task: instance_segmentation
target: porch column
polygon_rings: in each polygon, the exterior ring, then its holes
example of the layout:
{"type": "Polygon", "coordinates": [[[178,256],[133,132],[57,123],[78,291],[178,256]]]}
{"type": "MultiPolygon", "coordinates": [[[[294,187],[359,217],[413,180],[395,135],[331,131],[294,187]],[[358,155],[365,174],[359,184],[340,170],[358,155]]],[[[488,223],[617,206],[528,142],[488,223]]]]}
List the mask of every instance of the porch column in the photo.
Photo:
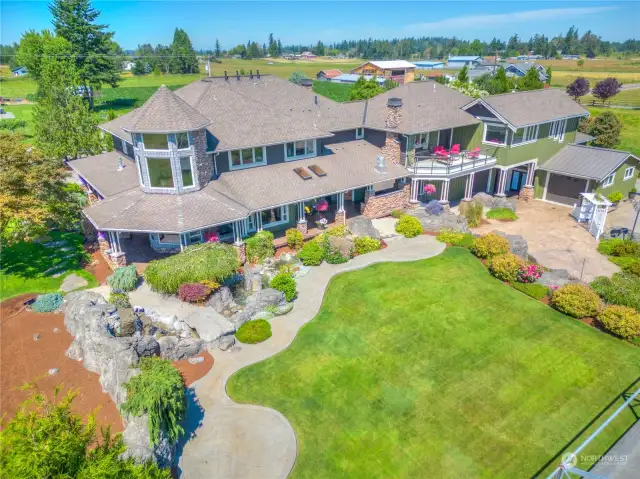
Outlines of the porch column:
{"type": "Polygon", "coordinates": [[[344,192],[342,192],[337,194],[337,210],[335,216],[335,220],[334,220],[337,225],[344,225],[346,221],[346,213],[344,209],[344,192]]]}
{"type": "Polygon", "coordinates": [[[506,196],[505,193],[507,176],[508,170],[499,169],[498,178],[498,186],[496,194],[496,196],[502,197],[506,196]]]}
{"type": "Polygon", "coordinates": [[[533,187],[534,183],[535,171],[535,164],[536,163],[532,162],[528,164],[527,169],[527,179],[524,186],[533,187]]]}
{"type": "Polygon", "coordinates": [[[304,202],[300,201],[297,206],[297,213],[298,219],[296,228],[303,234],[303,236],[307,234],[308,230],[308,225],[305,213],[304,202]]]}
{"type": "Polygon", "coordinates": [[[262,221],[261,212],[259,211],[255,213],[256,217],[256,231],[259,232],[263,230],[262,225],[262,221]]]}
{"type": "Polygon", "coordinates": [[[448,205],[449,203],[448,197],[449,195],[449,179],[446,179],[442,180],[441,190],[440,203],[443,205],[448,205]]]}
{"type": "Polygon", "coordinates": [[[527,165],[527,177],[525,183],[519,192],[518,198],[528,202],[529,201],[534,199],[534,187],[533,187],[535,171],[535,164],[536,163],[532,162],[527,165]]]}
{"type": "Polygon", "coordinates": [[[418,201],[419,187],[420,182],[418,179],[412,178],[411,181],[410,203],[414,204],[419,202],[418,201]]]}
{"type": "Polygon", "coordinates": [[[107,251],[111,249],[108,238],[109,237],[108,232],[101,231],[97,231],[97,238],[99,249],[103,255],[105,255],[107,251]]]}
{"type": "Polygon", "coordinates": [[[242,238],[242,220],[232,223],[232,227],[234,240],[233,246],[236,251],[240,263],[244,264],[246,260],[246,248],[242,238]]]}
{"type": "Polygon", "coordinates": [[[371,196],[374,196],[374,185],[368,185],[365,190],[364,199],[364,203],[366,203],[371,196]]]}
{"type": "Polygon", "coordinates": [[[467,201],[471,201],[471,200],[473,196],[473,189],[474,179],[475,173],[471,173],[471,174],[467,176],[465,187],[465,192],[463,200],[467,201]]]}

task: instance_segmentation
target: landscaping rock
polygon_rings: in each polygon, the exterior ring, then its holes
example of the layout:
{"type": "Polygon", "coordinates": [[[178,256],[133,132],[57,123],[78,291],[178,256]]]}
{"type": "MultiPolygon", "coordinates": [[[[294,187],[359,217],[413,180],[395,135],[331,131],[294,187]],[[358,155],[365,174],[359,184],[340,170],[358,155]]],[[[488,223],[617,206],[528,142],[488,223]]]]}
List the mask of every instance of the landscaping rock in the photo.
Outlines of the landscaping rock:
{"type": "Polygon", "coordinates": [[[209,299],[204,305],[208,306],[212,308],[217,312],[220,313],[224,310],[233,302],[233,298],[232,293],[229,287],[225,286],[221,286],[209,299]]]}
{"type": "Polygon", "coordinates": [[[566,269],[557,269],[549,271],[545,271],[542,275],[536,282],[536,283],[544,285],[548,287],[561,287],[567,284],[574,283],[582,283],[577,278],[572,277],[566,269]]]}
{"type": "Polygon", "coordinates": [[[66,354],[66,356],[73,360],[82,361],[83,359],[82,349],[80,345],[77,341],[74,340],[67,350],[65,354],[66,354]]]}
{"type": "Polygon", "coordinates": [[[139,357],[149,357],[156,356],[160,355],[160,347],[158,341],[152,336],[143,336],[138,338],[134,338],[133,347],[135,351],[139,357]]]}
{"type": "Polygon", "coordinates": [[[188,361],[191,364],[198,364],[204,362],[204,357],[195,357],[193,358],[189,358],[188,361]]]}
{"type": "Polygon", "coordinates": [[[123,309],[118,311],[119,320],[119,324],[115,330],[116,336],[123,337],[129,337],[136,333],[136,326],[137,318],[131,309],[123,309]]]}
{"type": "Polygon", "coordinates": [[[478,201],[483,204],[486,208],[492,208],[495,200],[495,197],[485,192],[480,192],[473,195],[473,200],[478,201]]]}
{"type": "Polygon", "coordinates": [[[231,348],[235,345],[235,337],[233,336],[223,336],[219,341],[218,346],[220,350],[225,351],[229,350],[231,348]]]}
{"type": "Polygon", "coordinates": [[[476,200],[482,203],[485,207],[489,209],[498,208],[507,208],[515,212],[516,210],[516,201],[513,199],[502,197],[493,196],[484,192],[480,192],[473,196],[473,200],[476,200]]]}
{"type": "Polygon", "coordinates": [[[254,314],[265,310],[268,305],[284,305],[285,303],[284,293],[280,291],[270,288],[266,288],[248,298],[247,303],[242,311],[235,313],[229,320],[236,328],[250,320],[254,314]]]}
{"type": "Polygon", "coordinates": [[[75,274],[71,274],[65,277],[60,287],[60,290],[66,293],[84,287],[88,285],[88,281],[84,278],[75,274]]]}
{"type": "Polygon", "coordinates": [[[39,340],[40,336],[40,334],[38,333],[34,334],[33,337],[34,341],[35,341],[39,340]]]}
{"type": "Polygon", "coordinates": [[[428,215],[424,210],[414,210],[408,213],[409,215],[417,217],[420,221],[425,231],[430,232],[438,232],[443,229],[450,229],[467,233],[471,232],[468,227],[466,217],[447,211],[440,215],[428,215]]]}
{"type": "Polygon", "coordinates": [[[432,216],[438,216],[442,215],[445,211],[444,207],[439,201],[435,200],[430,200],[425,206],[424,210],[427,215],[432,216]]]}
{"type": "Polygon", "coordinates": [[[255,314],[251,317],[251,320],[260,320],[258,319],[267,320],[272,319],[275,315],[276,314],[266,311],[262,311],[255,314]]]}
{"type": "Polygon", "coordinates": [[[374,227],[371,219],[361,216],[353,218],[349,219],[346,224],[348,229],[352,235],[357,236],[365,236],[374,238],[380,240],[380,234],[378,230],[374,227]]]}
{"type": "Polygon", "coordinates": [[[291,302],[284,305],[279,306],[275,312],[275,316],[279,316],[287,314],[293,310],[294,304],[295,303],[291,302]]]}
{"type": "Polygon", "coordinates": [[[157,445],[152,448],[150,446],[148,424],[148,415],[146,415],[125,418],[126,425],[122,435],[126,448],[123,454],[124,458],[132,457],[141,464],[150,460],[156,463],[161,467],[170,467],[173,461],[174,447],[169,442],[167,437],[162,433],[157,445]]]}
{"type": "Polygon", "coordinates": [[[202,309],[191,313],[184,318],[184,322],[192,328],[196,329],[201,339],[210,343],[215,341],[225,335],[234,333],[236,329],[235,325],[230,322],[227,316],[231,317],[231,312],[227,310],[221,315],[211,308],[200,308],[202,309]]]}
{"type": "Polygon", "coordinates": [[[59,369],[57,368],[52,368],[48,370],[48,374],[50,375],[54,375],[58,373],[59,371],[59,369]]]}
{"type": "Polygon", "coordinates": [[[60,329],[56,327],[57,328],[53,328],[53,332],[55,333],[59,333],[60,331],[60,329]]]}
{"type": "Polygon", "coordinates": [[[349,258],[352,256],[354,249],[354,244],[352,240],[348,238],[344,237],[333,236],[329,236],[329,241],[330,247],[332,251],[338,251],[347,258],[349,258]]]}
{"type": "Polygon", "coordinates": [[[495,197],[495,200],[493,208],[506,208],[511,210],[516,213],[516,203],[515,199],[508,198],[504,197],[495,197]]]}
{"type": "Polygon", "coordinates": [[[183,360],[200,353],[204,348],[205,343],[203,339],[195,338],[179,338],[175,336],[165,336],[158,339],[157,342],[159,346],[159,354],[163,359],[176,360],[183,360]]]}
{"type": "Polygon", "coordinates": [[[492,232],[496,234],[505,238],[508,242],[510,247],[510,251],[514,254],[524,259],[525,261],[528,260],[528,244],[526,240],[523,236],[519,235],[510,235],[503,232],[497,231],[492,232]]]}

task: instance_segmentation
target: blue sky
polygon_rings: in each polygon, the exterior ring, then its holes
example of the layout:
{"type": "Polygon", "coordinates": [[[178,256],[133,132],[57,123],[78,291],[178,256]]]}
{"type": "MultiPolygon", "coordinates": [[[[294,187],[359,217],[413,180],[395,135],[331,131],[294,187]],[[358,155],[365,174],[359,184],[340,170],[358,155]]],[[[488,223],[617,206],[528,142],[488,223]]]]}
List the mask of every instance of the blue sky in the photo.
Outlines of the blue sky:
{"type": "MultiPolygon", "coordinates": [[[[135,1],[119,0],[115,1],[94,1],[93,5],[101,11],[100,21],[109,25],[120,45],[125,49],[134,48],[140,43],[170,44],[175,26],[186,30],[196,48],[213,48],[215,39],[219,38],[223,49],[249,41],[265,42],[270,31],[285,44],[295,43],[310,44],[322,40],[326,43],[343,39],[384,38],[411,36],[455,36],[459,38],[489,40],[495,35],[505,40],[514,32],[527,39],[533,34],[542,33],[550,36],[565,32],[573,23],[581,33],[589,29],[609,40],[621,41],[640,35],[640,1],[614,2],[523,2],[515,0],[507,2],[486,0],[473,2],[448,0],[435,2],[374,1],[332,2],[239,1],[231,2],[176,0],[135,1]]],[[[0,0],[0,44],[18,41],[24,30],[49,28],[51,19],[46,1],[20,1],[0,0]]]]}

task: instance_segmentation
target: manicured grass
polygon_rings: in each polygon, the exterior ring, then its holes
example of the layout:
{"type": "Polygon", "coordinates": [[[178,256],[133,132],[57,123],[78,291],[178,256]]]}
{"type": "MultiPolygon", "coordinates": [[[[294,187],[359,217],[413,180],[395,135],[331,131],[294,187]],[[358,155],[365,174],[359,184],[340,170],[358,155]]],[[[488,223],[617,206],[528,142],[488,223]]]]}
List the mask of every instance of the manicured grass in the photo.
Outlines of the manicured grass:
{"type": "Polygon", "coordinates": [[[496,208],[489,210],[486,214],[486,218],[493,219],[505,221],[510,221],[517,220],[518,216],[511,209],[505,208],[496,208]]]}
{"type": "Polygon", "coordinates": [[[34,134],[33,129],[33,124],[32,117],[34,104],[24,104],[22,105],[8,105],[4,107],[6,111],[14,114],[17,120],[24,120],[26,123],[25,127],[17,129],[15,132],[24,135],[25,141],[30,142],[34,134]]]}
{"type": "Polygon", "coordinates": [[[329,98],[337,102],[346,102],[350,100],[349,95],[353,86],[348,84],[333,83],[326,81],[313,81],[313,91],[321,95],[329,98]]]}
{"type": "Polygon", "coordinates": [[[66,241],[65,246],[47,247],[38,243],[28,243],[22,242],[12,246],[3,248],[0,270],[0,300],[26,293],[41,293],[57,291],[65,277],[69,274],[74,273],[87,279],[89,283],[88,287],[97,287],[97,281],[92,275],[81,268],[87,259],[87,255],[82,247],[83,239],[82,235],[75,233],[50,232],[51,241],[66,241]],[[62,273],[58,278],[53,276],[62,273]]]}
{"type": "Polygon", "coordinates": [[[640,110],[630,110],[610,108],[597,108],[589,107],[588,109],[593,116],[602,113],[600,112],[609,111],[614,112],[619,118],[623,124],[623,128],[620,137],[620,143],[617,147],[617,149],[628,151],[636,155],[640,155],[640,110]]]}
{"type": "MultiPolygon", "coordinates": [[[[628,89],[622,90],[616,95],[606,102],[606,104],[629,106],[635,106],[640,107],[640,88],[636,88],[632,89],[628,89]]],[[[602,101],[590,95],[586,95],[579,100],[585,106],[602,106],[602,101]]]]}
{"type": "MultiPolygon", "coordinates": [[[[529,477],[549,460],[605,406],[636,378],[640,361],[640,349],[598,331],[561,314],[490,277],[484,266],[463,248],[448,248],[442,255],[421,262],[380,264],[333,278],[318,316],[301,330],[293,344],[279,355],[239,371],[230,379],[226,391],[238,402],[266,405],[283,413],[296,431],[298,454],[291,478],[477,477],[490,478],[529,477]]],[[[594,445],[601,453],[634,418],[627,412],[594,445]]]]}

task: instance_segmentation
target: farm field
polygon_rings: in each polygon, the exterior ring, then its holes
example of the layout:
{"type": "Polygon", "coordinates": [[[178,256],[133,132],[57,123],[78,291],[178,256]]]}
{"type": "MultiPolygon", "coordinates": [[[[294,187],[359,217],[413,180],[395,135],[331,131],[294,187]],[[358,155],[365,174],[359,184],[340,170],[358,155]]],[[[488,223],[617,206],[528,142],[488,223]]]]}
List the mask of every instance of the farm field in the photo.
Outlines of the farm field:
{"type": "MultiPolygon", "coordinates": [[[[640,107],[640,88],[635,88],[631,89],[627,89],[623,90],[617,95],[607,102],[608,104],[631,105],[635,106],[640,107]]],[[[601,100],[597,99],[590,95],[586,95],[580,99],[581,103],[584,105],[588,105],[597,106],[602,104],[601,100]],[[592,103],[595,101],[595,104],[592,103]]]]}

